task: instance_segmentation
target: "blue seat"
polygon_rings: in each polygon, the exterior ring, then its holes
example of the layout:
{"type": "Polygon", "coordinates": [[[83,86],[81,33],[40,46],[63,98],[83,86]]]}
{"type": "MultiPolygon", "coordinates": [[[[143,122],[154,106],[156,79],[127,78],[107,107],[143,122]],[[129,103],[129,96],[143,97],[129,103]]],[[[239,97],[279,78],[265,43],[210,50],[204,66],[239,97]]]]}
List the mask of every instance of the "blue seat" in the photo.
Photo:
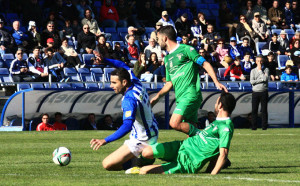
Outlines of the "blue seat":
{"type": "Polygon", "coordinates": [[[235,82],[228,82],[227,85],[228,89],[231,90],[240,90],[240,88],[239,83],[235,82]]]}
{"type": "Polygon", "coordinates": [[[114,68],[104,68],[104,73],[105,81],[108,82],[110,81],[110,73],[116,69],[114,68]]]}
{"type": "Polygon", "coordinates": [[[276,34],[280,35],[281,29],[273,29],[271,30],[272,34],[276,33],[276,34]]]}
{"type": "Polygon", "coordinates": [[[155,29],[154,27],[145,27],[145,31],[146,33],[150,33],[156,30],[155,29]]]}
{"type": "Polygon", "coordinates": [[[284,69],[285,67],[285,65],[286,61],[290,59],[289,56],[285,55],[278,55],[277,57],[278,65],[279,70],[280,69],[284,69]]]}
{"type": "Polygon", "coordinates": [[[265,42],[257,42],[256,45],[256,51],[258,55],[263,53],[262,52],[262,50],[261,52],[262,47],[267,43],[265,42]]]}
{"type": "Polygon", "coordinates": [[[17,20],[20,21],[20,19],[17,13],[7,13],[6,16],[6,20],[8,24],[8,25],[12,25],[13,22],[17,20]]]}
{"type": "Polygon", "coordinates": [[[47,88],[53,88],[57,89],[58,87],[56,83],[51,83],[51,85],[48,83],[44,83],[44,87],[47,88]]]}
{"type": "Polygon", "coordinates": [[[31,89],[30,84],[26,83],[27,84],[23,83],[25,84],[21,83],[23,84],[17,84],[17,91],[25,90],[26,89],[30,89],[30,87],[31,89]]]}
{"type": "Polygon", "coordinates": [[[269,90],[277,90],[277,83],[275,82],[268,82],[268,86],[269,90]]]}
{"type": "Polygon", "coordinates": [[[153,78],[153,74],[147,74],[143,73],[145,74],[141,74],[141,76],[140,80],[146,82],[151,82],[153,78]]]}
{"type": "Polygon", "coordinates": [[[119,32],[120,38],[121,39],[125,42],[126,42],[125,37],[128,33],[126,32],[121,32],[120,34],[119,32]]]}
{"type": "Polygon", "coordinates": [[[93,76],[92,75],[89,69],[87,68],[78,68],[78,72],[82,81],[85,82],[94,82],[93,76]]]}
{"type": "Polygon", "coordinates": [[[81,55],[82,54],[78,54],[79,60],[80,58],[81,63],[84,63],[83,59],[81,55]]]}
{"type": "Polygon", "coordinates": [[[221,81],[222,80],[228,80],[229,78],[229,76],[224,77],[224,74],[227,69],[228,68],[218,68],[218,74],[217,74],[221,81]]]}
{"type": "Polygon", "coordinates": [[[85,87],[83,83],[72,83],[71,86],[73,89],[85,89],[85,87]]]}
{"type": "Polygon", "coordinates": [[[99,90],[99,87],[97,83],[85,83],[85,88],[89,90],[99,90]]]}
{"type": "Polygon", "coordinates": [[[71,84],[65,83],[57,83],[58,88],[63,89],[71,89],[71,87],[72,89],[71,84]]]}
{"type": "Polygon", "coordinates": [[[63,68],[64,74],[66,76],[71,79],[69,80],[72,82],[74,82],[81,81],[80,77],[75,68],[63,68]]]}
{"type": "Polygon", "coordinates": [[[145,47],[149,45],[149,41],[143,41],[145,47]]]}
{"type": "Polygon", "coordinates": [[[43,89],[44,87],[43,83],[32,83],[31,86],[33,89],[43,89]]]}
{"type": "Polygon", "coordinates": [[[118,27],[117,30],[118,33],[123,33],[121,32],[125,33],[128,33],[128,28],[126,27],[118,27]]]}
{"type": "Polygon", "coordinates": [[[210,12],[211,10],[211,15],[217,17],[219,16],[219,10],[217,9],[211,9],[210,12]]]}
{"type": "Polygon", "coordinates": [[[210,18],[212,18],[212,15],[209,9],[198,9],[197,7],[197,11],[200,12],[204,13],[205,15],[205,17],[210,18]]]}
{"type": "Polygon", "coordinates": [[[211,4],[208,4],[208,9],[212,10],[213,9],[219,10],[219,4],[215,3],[211,4]]]}
{"type": "Polygon", "coordinates": [[[206,4],[197,4],[197,10],[200,9],[208,9],[208,5],[206,4]]]}
{"type": "Polygon", "coordinates": [[[13,27],[11,26],[4,26],[4,30],[5,28],[8,32],[12,32],[13,31],[13,27]]]}
{"type": "Polygon", "coordinates": [[[207,89],[213,89],[213,90],[217,89],[214,83],[212,82],[208,82],[207,87],[207,89]]]}
{"type": "Polygon", "coordinates": [[[163,88],[165,83],[163,82],[157,82],[157,87],[155,87],[155,83],[151,83],[151,88],[154,89],[159,89],[163,88]]]}
{"type": "Polygon", "coordinates": [[[101,8],[102,4],[101,1],[94,1],[94,6],[97,8],[101,8]]]}
{"type": "Polygon", "coordinates": [[[104,32],[107,33],[117,33],[117,32],[116,28],[110,27],[106,27],[105,29],[104,27],[104,32]]]}
{"type": "Polygon", "coordinates": [[[91,68],[90,70],[93,77],[96,82],[104,81],[103,80],[103,72],[101,68],[91,68]]]}
{"type": "Polygon", "coordinates": [[[3,55],[3,60],[7,67],[10,68],[11,63],[15,58],[13,54],[9,53],[3,55]]]}
{"type": "Polygon", "coordinates": [[[113,47],[114,50],[115,48],[115,44],[118,42],[119,42],[122,50],[124,49],[125,45],[123,41],[116,41],[112,41],[113,47]]]}
{"type": "Polygon", "coordinates": [[[86,66],[91,66],[92,62],[91,64],[91,58],[94,58],[96,56],[93,54],[84,54],[82,55],[84,64],[88,65],[86,66]]]}
{"type": "Polygon", "coordinates": [[[103,85],[102,83],[100,87],[103,89],[111,89],[110,84],[109,82],[105,82],[103,87],[103,85]]]}
{"type": "Polygon", "coordinates": [[[278,81],[280,82],[277,82],[277,89],[282,89],[283,87],[282,86],[282,82],[278,81]]]}
{"type": "Polygon", "coordinates": [[[286,34],[287,32],[288,38],[289,39],[290,39],[295,35],[295,31],[292,29],[285,29],[286,34]]]}
{"type": "Polygon", "coordinates": [[[151,84],[149,83],[142,82],[143,87],[147,89],[151,89],[151,84]]]}
{"type": "Polygon", "coordinates": [[[204,0],[205,3],[210,4],[216,3],[213,1],[215,0],[204,0]]]}
{"type": "Polygon", "coordinates": [[[248,90],[252,90],[252,86],[250,82],[240,82],[240,85],[241,89],[247,91],[248,90]]]}
{"type": "Polygon", "coordinates": [[[27,28],[23,26],[22,26],[18,29],[25,33],[26,31],[27,33],[27,28]]]}
{"type": "Polygon", "coordinates": [[[0,80],[1,84],[3,82],[9,82],[9,83],[13,82],[12,76],[11,75],[8,69],[6,68],[0,68],[0,80]]]}
{"type": "Polygon", "coordinates": [[[114,41],[120,40],[120,36],[117,32],[113,32],[112,34],[111,32],[111,40],[114,41]]]}
{"type": "Polygon", "coordinates": [[[196,6],[198,4],[203,3],[202,0],[191,0],[191,4],[192,6],[196,6]]]}
{"type": "Polygon", "coordinates": [[[237,44],[243,43],[242,42],[239,38],[238,34],[236,33],[237,44]]]}

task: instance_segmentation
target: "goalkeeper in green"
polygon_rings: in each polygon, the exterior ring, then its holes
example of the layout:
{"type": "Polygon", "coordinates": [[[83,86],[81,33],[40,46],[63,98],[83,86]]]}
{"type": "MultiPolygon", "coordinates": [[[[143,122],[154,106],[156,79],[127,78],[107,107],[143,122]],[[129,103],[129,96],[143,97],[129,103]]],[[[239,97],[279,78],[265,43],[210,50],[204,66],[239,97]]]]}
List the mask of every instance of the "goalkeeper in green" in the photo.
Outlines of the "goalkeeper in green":
{"type": "Polygon", "coordinates": [[[217,115],[217,119],[202,131],[196,129],[193,125],[189,124],[189,129],[188,133],[190,137],[182,141],[177,141],[162,143],[158,143],[149,146],[143,149],[142,154],[143,157],[148,159],[159,158],[168,162],[161,165],[150,165],[139,168],[135,167],[127,170],[125,173],[132,173],[147,174],[151,173],[162,174],[187,173],[196,173],[208,162],[210,162],[208,169],[212,175],[218,174],[227,161],[227,157],[229,152],[230,144],[233,135],[234,129],[230,116],[236,105],[236,101],[233,95],[229,93],[222,92],[220,97],[217,100],[215,106],[215,111],[217,115]]]}
{"type": "Polygon", "coordinates": [[[169,54],[165,57],[164,61],[166,69],[166,83],[162,89],[152,98],[151,103],[152,107],[167,93],[174,87],[176,102],[176,106],[170,120],[170,126],[176,130],[181,131],[187,134],[189,131],[189,124],[195,125],[197,122],[197,114],[202,102],[202,97],[200,80],[199,73],[199,65],[205,69],[212,79],[218,89],[227,91],[226,87],[218,81],[215,73],[211,65],[201,56],[198,53],[192,46],[181,44],[177,44],[176,39],[176,32],[172,26],[166,26],[158,29],[158,42],[162,50],[167,50],[169,54]]]}

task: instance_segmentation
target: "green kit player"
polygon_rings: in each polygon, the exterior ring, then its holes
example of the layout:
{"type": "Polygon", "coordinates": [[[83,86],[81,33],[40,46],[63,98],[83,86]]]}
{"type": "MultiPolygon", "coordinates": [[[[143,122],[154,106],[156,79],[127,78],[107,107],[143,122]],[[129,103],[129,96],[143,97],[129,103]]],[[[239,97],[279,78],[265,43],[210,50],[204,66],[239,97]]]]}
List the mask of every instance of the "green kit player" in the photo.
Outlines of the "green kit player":
{"type": "Polygon", "coordinates": [[[142,152],[142,157],[150,159],[159,158],[168,162],[161,165],[151,165],[140,168],[135,167],[127,170],[126,173],[132,173],[147,174],[151,173],[162,174],[185,173],[196,173],[208,162],[210,162],[208,169],[214,175],[219,173],[222,168],[226,163],[232,137],[234,131],[233,124],[229,117],[234,109],[236,104],[236,100],[232,94],[223,92],[216,102],[215,109],[217,116],[216,120],[202,131],[198,130],[194,126],[190,124],[188,133],[190,137],[182,141],[176,141],[163,143],[159,143],[146,147],[142,152]]]}
{"type": "Polygon", "coordinates": [[[172,26],[165,26],[158,30],[158,42],[162,49],[168,50],[169,54],[165,57],[164,61],[166,69],[166,83],[164,87],[153,97],[151,101],[151,105],[154,106],[159,100],[162,97],[174,87],[176,102],[176,107],[170,120],[170,126],[176,130],[181,131],[187,134],[189,131],[189,123],[193,124],[197,123],[197,112],[201,105],[202,101],[201,87],[199,73],[199,65],[203,67],[211,77],[215,84],[218,89],[227,91],[224,85],[219,82],[213,69],[209,62],[205,61],[205,59],[201,56],[198,53],[194,48],[188,45],[181,44],[177,44],[176,39],[176,32],[172,26]]]}

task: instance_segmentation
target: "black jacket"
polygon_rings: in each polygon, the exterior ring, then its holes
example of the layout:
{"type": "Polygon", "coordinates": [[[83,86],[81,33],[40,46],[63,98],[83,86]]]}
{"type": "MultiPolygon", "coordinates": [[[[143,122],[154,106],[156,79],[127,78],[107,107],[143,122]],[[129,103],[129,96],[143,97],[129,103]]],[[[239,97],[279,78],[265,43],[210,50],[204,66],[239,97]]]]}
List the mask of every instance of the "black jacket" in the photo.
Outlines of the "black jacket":
{"type": "Polygon", "coordinates": [[[78,49],[80,50],[81,48],[85,49],[86,48],[95,49],[96,47],[96,38],[94,34],[90,32],[87,34],[85,34],[82,30],[82,32],[78,34],[77,38],[78,44],[78,49]]]}

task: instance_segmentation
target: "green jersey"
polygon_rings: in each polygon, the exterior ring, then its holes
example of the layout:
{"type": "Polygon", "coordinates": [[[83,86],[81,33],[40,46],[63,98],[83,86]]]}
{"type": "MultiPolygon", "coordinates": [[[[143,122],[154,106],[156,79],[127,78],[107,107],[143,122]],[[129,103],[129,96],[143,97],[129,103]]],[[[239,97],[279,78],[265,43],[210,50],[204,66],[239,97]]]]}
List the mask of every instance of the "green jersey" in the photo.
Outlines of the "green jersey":
{"type": "Polygon", "coordinates": [[[206,60],[200,56],[196,50],[192,47],[188,45],[181,44],[171,52],[165,57],[164,61],[166,69],[166,81],[171,81],[173,85],[175,92],[176,102],[180,102],[181,100],[188,99],[194,100],[199,98],[202,100],[200,80],[199,73],[199,67],[197,63],[197,59],[201,64],[206,60]]]}
{"type": "Polygon", "coordinates": [[[219,148],[225,148],[229,149],[234,130],[233,124],[230,118],[226,118],[218,119],[216,120],[203,130],[201,131],[195,128],[190,124],[191,128],[189,133],[190,137],[183,141],[179,149],[177,160],[182,159],[179,157],[184,157],[188,156],[194,169],[192,172],[197,172],[209,161],[214,157],[219,154],[219,148]]]}

